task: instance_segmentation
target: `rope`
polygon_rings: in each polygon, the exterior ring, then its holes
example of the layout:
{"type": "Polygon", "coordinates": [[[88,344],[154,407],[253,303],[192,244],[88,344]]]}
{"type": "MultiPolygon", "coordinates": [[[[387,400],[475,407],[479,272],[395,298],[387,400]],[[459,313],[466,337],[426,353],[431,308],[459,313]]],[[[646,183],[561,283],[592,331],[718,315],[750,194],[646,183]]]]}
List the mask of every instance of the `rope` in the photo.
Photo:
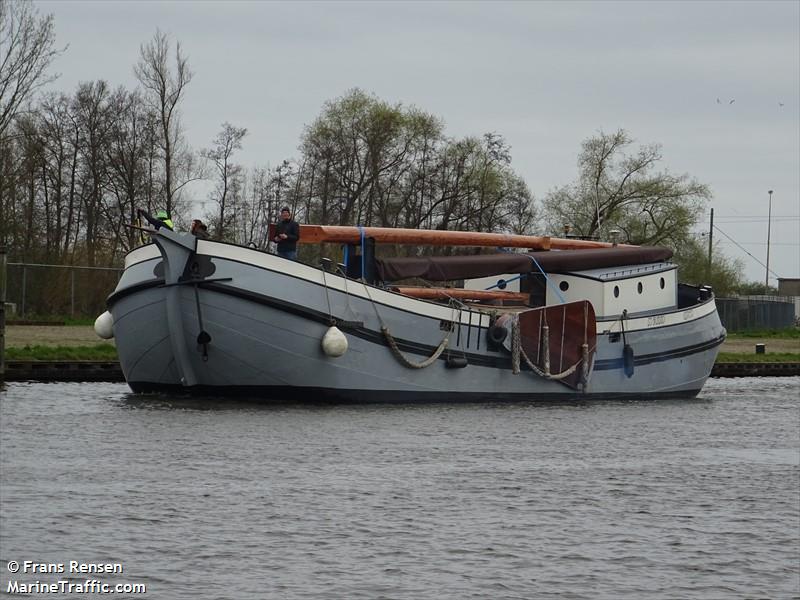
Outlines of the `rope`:
{"type": "Polygon", "coordinates": [[[210,335],[205,331],[203,324],[199,294],[199,289],[197,284],[194,285],[194,290],[198,320],[200,331],[197,338],[198,345],[202,347],[202,358],[203,362],[208,362],[208,344],[210,343],[211,339],[210,335]]]}
{"type": "MultiPolygon", "coordinates": [[[[521,334],[519,322],[519,315],[515,314],[512,318],[512,337],[511,341],[512,353],[512,371],[515,375],[520,373],[520,358],[523,358],[528,367],[537,375],[545,379],[559,381],[573,374],[581,363],[588,362],[588,344],[582,344],[582,358],[566,370],[556,374],[549,373],[549,366],[548,364],[549,352],[545,351],[545,369],[544,371],[532,363],[522,347],[521,340],[521,334]]],[[[546,340],[548,329],[546,325],[544,329],[546,334],[543,340],[546,340]]]]}
{"type": "Polygon", "coordinates": [[[357,225],[360,234],[361,256],[361,280],[366,282],[365,265],[365,233],[363,228],[361,225],[357,225]]]}
{"type": "Polygon", "coordinates": [[[534,264],[538,269],[544,277],[547,284],[557,296],[562,304],[567,302],[558,289],[554,285],[546,273],[539,264],[534,257],[529,254],[525,254],[534,264]]]}
{"type": "Polygon", "coordinates": [[[566,326],[566,306],[562,306],[562,319],[561,342],[559,364],[559,369],[563,368],[563,358],[565,342],[566,326]]]}
{"type": "Polygon", "coordinates": [[[369,284],[363,283],[364,287],[370,302],[372,305],[380,325],[381,331],[388,343],[393,355],[405,366],[409,368],[420,369],[428,367],[435,362],[446,348],[449,342],[449,336],[445,335],[439,345],[431,356],[419,363],[412,362],[404,356],[390,332],[388,327],[383,320],[378,310],[377,305],[372,298],[369,284]]]}
{"type": "Polygon", "coordinates": [[[407,359],[402,353],[387,327],[382,326],[381,330],[388,343],[395,357],[404,365],[409,368],[420,369],[428,367],[436,361],[445,349],[449,343],[449,339],[446,335],[431,356],[419,363],[415,363],[407,359]]]}
{"type": "Polygon", "coordinates": [[[621,328],[623,341],[623,345],[627,345],[627,344],[624,325],[624,321],[627,317],[627,309],[624,309],[621,315],[619,320],[621,328]]]}
{"type": "Polygon", "coordinates": [[[323,281],[323,286],[325,290],[326,299],[327,303],[329,318],[329,324],[332,326],[336,324],[335,320],[332,316],[331,301],[330,303],[329,290],[327,284],[326,277],[326,273],[324,267],[321,269],[323,281]]]}
{"type": "MultiPolygon", "coordinates": [[[[139,240],[140,244],[145,245],[147,242],[144,231],[141,228],[138,232],[139,240]]],[[[136,227],[143,228],[141,218],[137,216],[135,223],[136,227]]]]}
{"type": "Polygon", "coordinates": [[[589,378],[589,368],[588,335],[588,302],[584,302],[584,342],[582,345],[582,358],[583,362],[582,379],[584,387],[588,384],[589,378]]]}
{"type": "MultiPolygon", "coordinates": [[[[359,315],[353,310],[350,301],[350,297],[347,285],[348,279],[347,273],[338,268],[338,273],[342,276],[346,305],[345,314],[348,314],[354,317],[353,321],[357,321],[359,319],[359,315]]],[[[347,246],[345,246],[346,251],[347,246]]]]}
{"type": "Polygon", "coordinates": [[[520,279],[527,277],[527,274],[520,274],[505,280],[498,280],[498,282],[484,289],[489,290],[496,288],[503,289],[507,284],[520,279]],[[502,281],[504,287],[501,287],[500,283],[502,281]]]}
{"type": "Polygon", "coordinates": [[[512,373],[517,376],[520,372],[521,340],[521,336],[519,322],[519,315],[515,313],[512,317],[512,337],[511,342],[512,364],[512,373]]]}

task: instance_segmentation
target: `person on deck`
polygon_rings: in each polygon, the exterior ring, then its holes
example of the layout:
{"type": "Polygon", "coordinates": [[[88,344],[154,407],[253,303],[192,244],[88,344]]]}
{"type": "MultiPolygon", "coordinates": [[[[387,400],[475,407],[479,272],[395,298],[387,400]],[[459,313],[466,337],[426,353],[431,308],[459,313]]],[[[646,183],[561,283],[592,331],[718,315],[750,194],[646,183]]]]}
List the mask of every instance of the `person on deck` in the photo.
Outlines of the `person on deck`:
{"type": "Polygon", "coordinates": [[[207,227],[202,221],[198,219],[192,220],[191,233],[195,236],[201,239],[209,239],[209,235],[207,231],[207,227]]]}
{"type": "Polygon", "coordinates": [[[173,224],[167,212],[162,209],[157,211],[155,218],[146,211],[142,209],[137,209],[137,214],[139,217],[143,217],[157,230],[163,226],[170,230],[174,230],[173,224]]]}
{"type": "Polygon", "coordinates": [[[293,260],[297,260],[297,243],[300,237],[299,224],[292,219],[291,209],[285,205],[281,210],[281,219],[276,225],[276,234],[272,241],[277,242],[277,253],[279,256],[293,260]]]}
{"type": "Polygon", "coordinates": [[[167,212],[168,211],[162,210],[158,210],[156,214],[156,218],[161,221],[164,225],[166,227],[170,230],[174,230],[174,226],[172,221],[170,217],[167,212]]]}

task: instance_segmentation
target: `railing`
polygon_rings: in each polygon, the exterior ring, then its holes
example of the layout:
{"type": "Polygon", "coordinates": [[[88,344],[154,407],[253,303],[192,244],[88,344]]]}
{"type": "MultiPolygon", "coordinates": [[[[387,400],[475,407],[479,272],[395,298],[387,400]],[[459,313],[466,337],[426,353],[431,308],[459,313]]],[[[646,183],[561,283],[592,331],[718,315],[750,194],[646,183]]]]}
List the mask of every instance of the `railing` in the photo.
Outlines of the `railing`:
{"type": "Polygon", "coordinates": [[[16,317],[23,319],[32,314],[39,315],[68,315],[74,318],[80,316],[94,317],[104,310],[105,299],[113,289],[123,269],[122,267],[99,267],[29,263],[16,263],[8,262],[7,267],[8,279],[6,300],[16,312],[16,317]]]}
{"type": "Polygon", "coordinates": [[[635,274],[647,274],[652,272],[667,271],[674,267],[674,265],[670,263],[659,263],[657,264],[650,264],[613,271],[609,271],[602,273],[597,277],[602,280],[611,280],[635,274]]]}

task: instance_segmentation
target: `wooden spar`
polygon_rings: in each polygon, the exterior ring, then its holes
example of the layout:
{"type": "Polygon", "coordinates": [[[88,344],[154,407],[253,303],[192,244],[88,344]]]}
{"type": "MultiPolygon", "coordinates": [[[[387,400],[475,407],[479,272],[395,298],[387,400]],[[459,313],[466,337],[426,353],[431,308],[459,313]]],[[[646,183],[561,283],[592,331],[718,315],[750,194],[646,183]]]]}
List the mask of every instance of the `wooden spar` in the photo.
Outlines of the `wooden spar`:
{"type": "MultiPolygon", "coordinates": [[[[441,246],[458,246],[515,247],[545,250],[550,249],[550,237],[522,236],[490,233],[393,228],[363,227],[364,236],[374,239],[376,243],[391,244],[441,246]]],[[[359,244],[361,240],[361,232],[358,227],[338,226],[300,225],[300,242],[316,244],[326,242],[348,244],[359,244]]]]}
{"type": "Polygon", "coordinates": [[[416,298],[425,299],[443,299],[454,298],[462,300],[479,300],[483,301],[492,300],[503,300],[519,302],[527,302],[529,299],[529,294],[514,292],[486,290],[475,290],[459,288],[437,288],[415,287],[391,287],[393,291],[416,298]]]}
{"type": "MultiPolygon", "coordinates": [[[[585,240],[492,233],[436,230],[424,230],[395,228],[363,227],[364,236],[374,239],[376,243],[391,244],[439,246],[468,246],[525,248],[534,250],[602,248],[613,247],[612,243],[585,240]]],[[[361,231],[358,227],[318,225],[300,225],[300,243],[311,244],[328,243],[359,244],[361,240],[361,231]]],[[[270,240],[274,235],[274,224],[270,224],[270,240]]]]}

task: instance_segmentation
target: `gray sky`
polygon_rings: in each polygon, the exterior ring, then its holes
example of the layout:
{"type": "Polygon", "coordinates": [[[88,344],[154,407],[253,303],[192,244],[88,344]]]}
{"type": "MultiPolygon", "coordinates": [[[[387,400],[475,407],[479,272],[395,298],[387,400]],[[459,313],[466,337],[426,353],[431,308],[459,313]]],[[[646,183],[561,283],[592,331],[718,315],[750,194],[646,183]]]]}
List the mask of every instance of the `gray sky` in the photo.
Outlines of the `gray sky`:
{"type": "MultiPolygon", "coordinates": [[[[141,44],[149,41],[158,26],[181,43],[195,74],[181,110],[189,144],[196,149],[209,146],[224,120],[250,130],[237,160],[247,166],[272,164],[296,156],[301,130],[319,114],[323,103],[357,86],[389,102],[413,105],[445,119],[447,135],[458,137],[494,131],[504,136],[512,148],[513,165],[538,198],[577,177],[576,161],[582,140],[601,130],[627,129],[637,142],[663,144],[663,166],[676,173],[689,173],[713,188],[716,225],[758,259],[765,263],[769,188],[774,190],[770,268],[780,277],[800,277],[800,1],[720,2],[237,2],[59,2],[37,1],[40,10],[55,14],[58,43],[70,48],[53,66],[62,76],[50,88],[70,91],[81,81],[104,79],[113,85],[135,86],[132,70],[141,44]]],[[[717,231],[726,255],[744,259],[746,278],[763,282],[765,269],[717,231]]]]}

